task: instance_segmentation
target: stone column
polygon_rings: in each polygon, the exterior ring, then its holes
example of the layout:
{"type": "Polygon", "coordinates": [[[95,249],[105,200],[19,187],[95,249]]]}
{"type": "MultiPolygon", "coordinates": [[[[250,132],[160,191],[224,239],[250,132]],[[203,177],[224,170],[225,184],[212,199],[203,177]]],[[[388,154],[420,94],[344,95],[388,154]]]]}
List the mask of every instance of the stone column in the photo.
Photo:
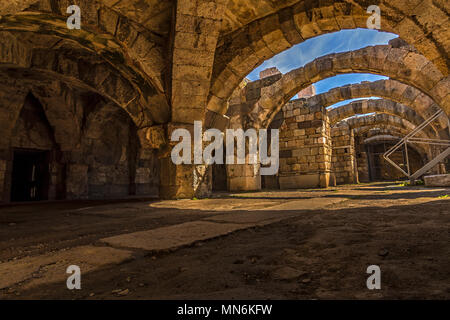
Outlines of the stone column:
{"type": "Polygon", "coordinates": [[[161,171],[159,193],[160,199],[187,199],[207,197],[211,191],[211,167],[204,165],[174,165],[170,156],[165,158],[160,159],[161,171]]]}
{"type": "Polygon", "coordinates": [[[189,124],[169,123],[167,127],[167,138],[168,143],[160,147],[160,175],[159,198],[166,199],[200,198],[209,196],[212,189],[212,175],[211,167],[203,164],[194,164],[194,130],[193,125],[189,124]],[[178,142],[171,142],[170,138],[176,129],[185,129],[191,133],[191,164],[185,164],[175,165],[172,160],[171,155],[172,150],[178,142]]]}
{"type": "Polygon", "coordinates": [[[227,170],[228,182],[229,190],[233,192],[240,191],[256,191],[261,190],[261,185],[260,164],[247,164],[239,165],[227,165],[227,170]]]}
{"type": "Polygon", "coordinates": [[[354,135],[353,130],[351,130],[349,126],[341,126],[332,128],[331,132],[333,149],[332,162],[333,173],[336,178],[336,184],[352,184],[358,182],[357,175],[357,171],[355,167],[355,161],[356,153],[355,155],[354,135]]]}
{"type": "Polygon", "coordinates": [[[330,183],[331,169],[331,147],[330,126],[327,114],[325,108],[320,106],[310,107],[304,105],[304,100],[296,100],[287,104],[283,107],[283,111],[285,120],[280,131],[280,168],[279,181],[281,189],[298,188],[305,188],[328,187],[330,183]]]}
{"type": "MultiPolygon", "coordinates": [[[[261,185],[260,164],[250,164],[249,157],[246,152],[246,164],[226,164],[227,178],[227,183],[229,191],[235,192],[248,191],[256,191],[261,190],[261,185]]],[[[235,130],[241,129],[246,130],[245,125],[247,119],[246,114],[248,110],[248,105],[245,103],[233,104],[233,98],[229,101],[231,103],[228,115],[230,117],[229,128],[235,130]]],[[[246,138],[246,146],[248,145],[248,141],[246,138]]],[[[236,144],[235,146],[235,156],[236,154],[236,144]]],[[[247,146],[246,151],[248,150],[247,146]]]]}
{"type": "Polygon", "coordinates": [[[368,157],[366,147],[363,143],[364,139],[360,136],[354,136],[355,154],[355,165],[357,173],[358,180],[358,184],[360,182],[368,182],[370,181],[369,176],[368,157]]]}

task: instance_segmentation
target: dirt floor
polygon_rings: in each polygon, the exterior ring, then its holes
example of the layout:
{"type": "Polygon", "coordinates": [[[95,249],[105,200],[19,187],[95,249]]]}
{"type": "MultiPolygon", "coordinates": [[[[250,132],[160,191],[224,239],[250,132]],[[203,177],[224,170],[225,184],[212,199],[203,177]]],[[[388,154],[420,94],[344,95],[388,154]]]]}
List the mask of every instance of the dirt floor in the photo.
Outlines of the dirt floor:
{"type": "Polygon", "coordinates": [[[0,299],[381,299],[450,299],[450,198],[449,188],[402,187],[393,182],[355,185],[319,190],[278,191],[237,194],[218,194],[209,199],[197,200],[163,201],[71,202],[0,207],[0,299]],[[68,290],[66,286],[66,267],[72,264],[80,265],[82,272],[82,290],[68,290]],[[382,290],[367,290],[368,265],[380,265],[382,290]],[[193,226],[204,229],[183,237],[184,231],[193,226]],[[143,242],[141,236],[157,237],[143,242]]]}

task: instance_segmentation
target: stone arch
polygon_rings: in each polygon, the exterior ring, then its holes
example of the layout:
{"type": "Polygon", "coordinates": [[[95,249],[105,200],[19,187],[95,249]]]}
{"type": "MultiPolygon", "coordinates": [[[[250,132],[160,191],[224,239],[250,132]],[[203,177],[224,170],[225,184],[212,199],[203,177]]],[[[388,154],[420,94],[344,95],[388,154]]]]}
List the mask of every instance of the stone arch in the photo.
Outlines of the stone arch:
{"type": "Polygon", "coordinates": [[[20,74],[14,73],[14,77],[10,77],[5,73],[0,73],[0,77],[2,84],[0,87],[0,108],[2,116],[9,118],[9,122],[2,120],[2,128],[1,132],[3,137],[2,141],[8,141],[12,134],[12,128],[18,119],[23,103],[27,94],[31,93],[38,99],[53,130],[55,139],[62,151],[72,150],[79,143],[83,126],[83,119],[85,115],[86,109],[94,106],[104,99],[102,96],[88,89],[61,81],[48,79],[39,74],[36,79],[31,73],[20,74]]]}
{"type": "MultiPolygon", "coordinates": [[[[388,141],[396,143],[400,141],[402,138],[401,136],[389,135],[376,135],[369,138],[366,138],[363,142],[363,144],[368,144],[382,142],[388,141]]],[[[427,153],[425,149],[420,145],[416,144],[408,144],[408,147],[414,149],[421,155],[425,158],[427,157],[427,153]]]]}
{"type": "Polygon", "coordinates": [[[367,128],[363,127],[354,129],[355,135],[364,135],[364,137],[370,137],[380,135],[386,135],[403,136],[407,134],[408,132],[407,130],[395,127],[392,127],[387,125],[380,128],[369,127],[369,131],[362,131],[366,129],[367,128]]]}
{"type": "Polygon", "coordinates": [[[137,127],[129,115],[123,109],[110,102],[100,104],[92,110],[86,115],[85,124],[83,130],[83,135],[80,142],[82,158],[76,160],[77,166],[85,166],[86,170],[86,188],[83,193],[75,195],[78,197],[99,198],[115,198],[126,197],[136,192],[135,186],[136,170],[138,154],[140,147],[139,139],[137,133],[137,127]]]}
{"type": "MultiPolygon", "coordinates": [[[[217,49],[213,72],[213,77],[208,108],[219,113],[224,106],[228,98],[245,76],[264,61],[283,51],[309,38],[343,29],[366,28],[369,15],[365,12],[369,4],[365,1],[361,0],[349,2],[342,1],[303,1],[260,19],[252,22],[238,30],[223,36],[217,49]]],[[[402,2],[393,0],[374,3],[379,5],[382,13],[382,30],[395,33],[419,50],[447,76],[449,67],[448,56],[448,51],[440,32],[449,26],[448,14],[450,10],[447,6],[430,0],[420,1],[418,6],[409,6],[402,2]],[[412,8],[416,14],[412,16],[412,8]]]]}
{"type": "MultiPolygon", "coordinates": [[[[412,109],[404,105],[387,100],[381,99],[374,100],[374,99],[367,100],[355,101],[345,105],[334,108],[327,112],[331,126],[345,119],[356,115],[372,113],[393,115],[407,120],[414,125],[417,126],[421,125],[425,120],[412,109]]],[[[437,133],[434,129],[427,127],[425,129],[430,137],[437,137],[437,133]]]]}
{"type": "MultiPolygon", "coordinates": [[[[416,127],[411,122],[403,118],[397,116],[385,114],[375,114],[373,115],[367,115],[359,117],[355,117],[343,120],[335,124],[334,128],[341,127],[348,127],[353,130],[354,130],[355,136],[363,134],[375,128],[394,128],[401,132],[405,135],[412,131],[416,127]]],[[[422,131],[417,134],[417,137],[432,139],[436,137],[433,135],[430,136],[430,131],[422,131]]]]}
{"type": "Polygon", "coordinates": [[[47,116],[47,112],[39,99],[30,90],[24,97],[24,103],[15,110],[10,110],[13,115],[13,127],[3,138],[9,143],[3,156],[6,161],[6,168],[3,192],[3,197],[15,201],[32,201],[64,198],[64,167],[60,145],[55,136],[55,128],[47,116]]]}
{"type": "Polygon", "coordinates": [[[313,83],[335,75],[352,72],[361,73],[371,73],[388,76],[418,89],[427,94],[445,111],[450,115],[450,102],[445,98],[448,94],[447,86],[450,80],[443,75],[434,65],[421,55],[403,48],[394,48],[390,46],[373,46],[350,52],[328,55],[317,59],[301,68],[296,69],[289,72],[271,86],[263,88],[261,98],[257,101],[249,115],[251,124],[257,127],[267,125],[278,111],[296,94],[313,83]]]}
{"type": "Polygon", "coordinates": [[[386,125],[391,125],[389,126],[400,128],[411,131],[414,130],[415,127],[416,126],[409,121],[400,117],[386,114],[376,114],[372,115],[366,115],[359,117],[353,117],[336,123],[334,127],[344,126],[348,126],[352,129],[369,126],[386,125]]]}
{"type": "Polygon", "coordinates": [[[22,31],[30,30],[37,33],[55,35],[68,39],[72,39],[88,46],[99,52],[103,52],[111,58],[130,60],[129,67],[140,66],[134,71],[143,75],[160,93],[164,93],[164,73],[165,69],[164,56],[164,49],[165,41],[160,34],[147,29],[117,11],[111,9],[100,1],[92,0],[81,0],[76,3],[82,11],[81,19],[83,27],[75,33],[67,29],[66,24],[67,15],[66,8],[73,3],[66,0],[55,1],[45,0],[40,0],[24,11],[12,16],[5,16],[0,26],[2,30],[12,29],[17,31],[17,24],[20,23],[22,31]]]}
{"type": "MultiPolygon", "coordinates": [[[[355,138],[360,137],[363,139],[372,138],[370,137],[388,135],[398,137],[403,137],[409,133],[409,131],[403,128],[399,127],[395,127],[391,125],[387,124],[377,124],[376,126],[372,125],[364,126],[357,128],[353,129],[355,138]]],[[[430,146],[428,145],[418,143],[414,144],[410,143],[409,145],[419,146],[424,152],[428,156],[431,151],[430,146]]],[[[427,134],[421,133],[417,136],[424,138],[428,138],[427,134]]]]}
{"type": "Polygon", "coordinates": [[[124,108],[133,118],[139,126],[148,126],[155,122],[166,122],[168,118],[168,109],[152,108],[145,107],[147,98],[138,84],[121,75],[111,65],[92,53],[76,46],[72,43],[68,44],[64,42],[58,44],[55,48],[49,49],[31,47],[25,43],[23,39],[17,39],[12,33],[2,32],[5,40],[2,44],[0,54],[0,63],[5,72],[12,73],[14,68],[22,72],[30,73],[35,72],[56,79],[60,79],[73,84],[85,87],[106,97],[124,108]]]}
{"type": "MultiPolygon", "coordinates": [[[[365,82],[338,87],[332,89],[327,92],[307,98],[307,103],[311,105],[321,105],[327,107],[346,100],[373,97],[379,97],[402,104],[414,110],[425,119],[427,119],[440,110],[439,106],[426,94],[415,88],[395,80],[390,79],[388,80],[380,80],[372,82],[365,82]]],[[[437,130],[445,130],[448,134],[448,117],[444,116],[433,123],[437,130]]]]}
{"type": "Polygon", "coordinates": [[[0,148],[5,150],[9,148],[11,135],[16,123],[20,113],[20,111],[25,102],[25,98],[29,92],[29,88],[15,88],[7,86],[2,82],[0,85],[0,120],[2,124],[0,127],[0,135],[3,139],[0,139],[0,148]]]}
{"type": "MultiPolygon", "coordinates": [[[[398,127],[394,127],[389,125],[378,125],[375,127],[370,125],[365,127],[355,128],[354,131],[355,137],[361,137],[361,139],[365,139],[377,136],[384,136],[388,135],[402,138],[409,133],[407,130],[398,127]]],[[[430,151],[429,145],[419,144],[409,144],[419,146],[426,153],[430,151]]],[[[425,134],[421,133],[420,136],[426,138],[427,136],[425,134]]]]}
{"type": "Polygon", "coordinates": [[[56,141],[54,135],[54,130],[50,124],[40,101],[30,92],[24,97],[24,103],[18,111],[18,116],[15,122],[10,139],[10,146],[13,148],[29,149],[50,150],[56,148],[56,141]]]}

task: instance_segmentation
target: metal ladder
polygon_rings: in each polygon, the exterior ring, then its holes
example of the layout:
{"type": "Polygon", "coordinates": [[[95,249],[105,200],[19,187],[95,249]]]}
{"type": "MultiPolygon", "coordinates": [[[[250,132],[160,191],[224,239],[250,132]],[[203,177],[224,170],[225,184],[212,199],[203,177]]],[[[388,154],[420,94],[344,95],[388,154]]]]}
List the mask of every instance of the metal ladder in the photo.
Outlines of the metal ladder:
{"type": "MultiPolygon", "coordinates": [[[[403,173],[407,178],[413,182],[420,177],[430,170],[440,162],[450,155],[450,140],[431,139],[425,138],[419,138],[415,137],[416,135],[431,123],[442,115],[445,115],[444,111],[441,109],[407,135],[400,141],[385,153],[383,157],[387,161],[397,169],[403,173]],[[421,143],[425,144],[434,145],[447,146],[447,149],[438,155],[414,173],[411,173],[410,169],[408,153],[408,143],[421,143]],[[389,158],[395,152],[403,146],[405,147],[407,172],[400,167],[399,165],[389,158]]],[[[449,131],[450,129],[450,119],[449,121],[449,131]]]]}

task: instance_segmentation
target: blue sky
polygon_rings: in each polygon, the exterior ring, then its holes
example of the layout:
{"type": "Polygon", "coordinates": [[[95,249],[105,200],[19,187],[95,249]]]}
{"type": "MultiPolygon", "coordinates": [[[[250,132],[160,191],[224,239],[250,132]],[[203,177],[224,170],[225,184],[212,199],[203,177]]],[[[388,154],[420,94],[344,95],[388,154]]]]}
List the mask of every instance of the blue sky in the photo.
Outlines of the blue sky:
{"type": "MultiPolygon", "coordinates": [[[[328,54],[355,50],[369,46],[386,44],[392,39],[397,37],[397,35],[389,33],[366,29],[356,29],[352,30],[344,30],[337,32],[323,35],[310,39],[287,50],[266,61],[246,77],[253,81],[259,80],[259,72],[270,67],[277,67],[282,73],[286,73],[293,69],[301,67],[317,58],[328,54]]],[[[388,78],[370,74],[343,74],[317,82],[315,85],[318,94],[325,92],[333,88],[353,83],[358,83],[362,81],[374,81],[388,78]]],[[[350,101],[343,101],[337,105],[347,104],[350,101]]]]}

